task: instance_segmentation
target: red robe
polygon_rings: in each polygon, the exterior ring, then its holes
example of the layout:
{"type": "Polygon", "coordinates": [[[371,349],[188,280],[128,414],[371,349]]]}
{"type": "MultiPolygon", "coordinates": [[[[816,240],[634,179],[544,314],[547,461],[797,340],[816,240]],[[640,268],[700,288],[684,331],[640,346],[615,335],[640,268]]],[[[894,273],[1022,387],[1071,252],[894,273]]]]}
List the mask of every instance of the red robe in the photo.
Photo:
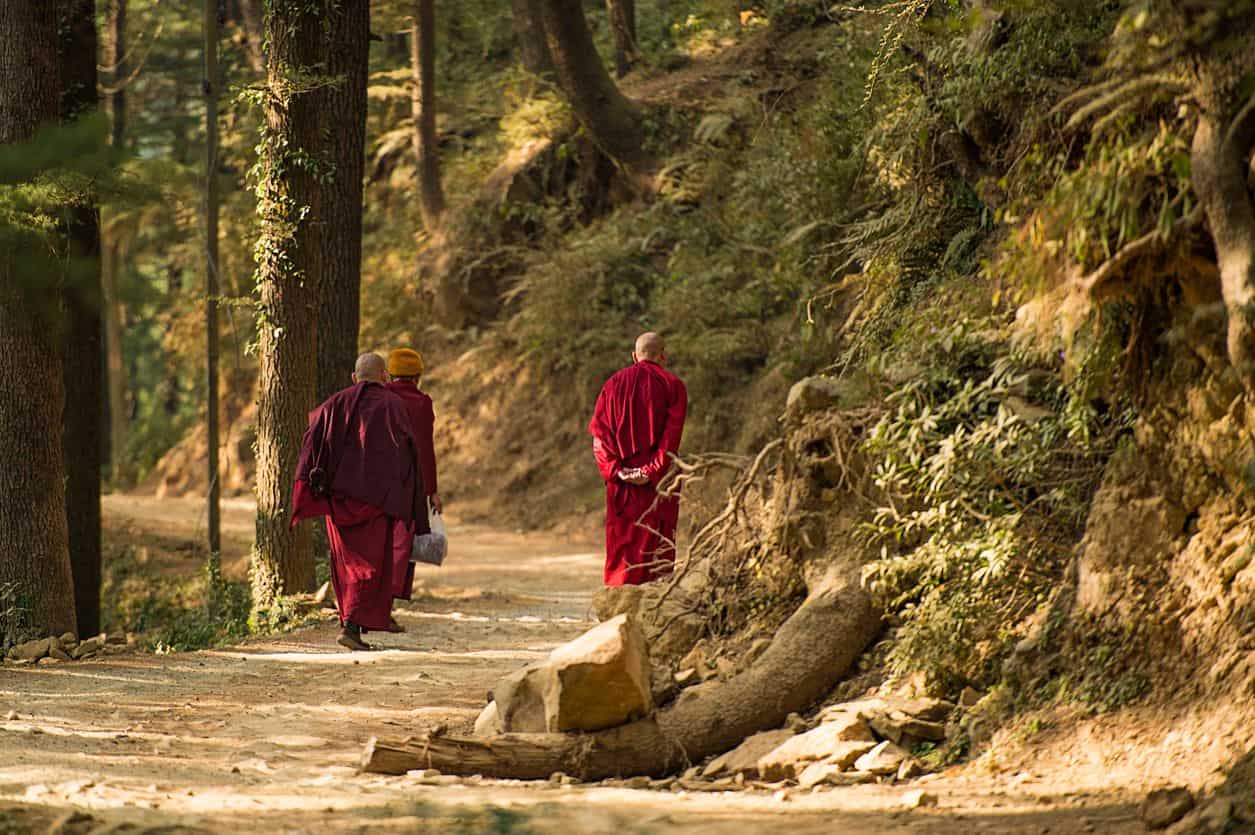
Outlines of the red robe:
{"type": "Polygon", "coordinates": [[[427,529],[425,509],[420,516],[423,493],[415,440],[402,402],[380,384],[364,381],[335,394],[310,414],[294,485],[292,524],[320,515],[325,516],[331,551],[331,576],[341,623],[350,621],[366,630],[386,630],[389,626],[395,581],[393,577],[393,527],[399,518],[427,529]]]}
{"type": "MultiPolygon", "coordinates": [[[[434,451],[434,410],[431,397],[421,391],[410,381],[398,380],[387,384],[386,388],[398,396],[404,404],[418,448],[418,458],[426,496],[430,497],[438,492],[436,459],[434,451]]],[[[398,521],[393,531],[393,565],[394,595],[396,599],[411,600],[415,565],[409,561],[414,528],[406,522],[398,521]]]]}
{"type": "Polygon", "coordinates": [[[656,489],[670,467],[670,456],[678,452],[687,408],[687,391],[682,381],[655,362],[643,360],[614,374],[602,387],[590,425],[596,462],[607,489],[605,585],[643,584],[671,573],[675,555],[674,544],[679,508],[679,496],[660,497],[656,489]],[[650,481],[636,486],[618,479],[619,470],[641,468],[650,481]]]}

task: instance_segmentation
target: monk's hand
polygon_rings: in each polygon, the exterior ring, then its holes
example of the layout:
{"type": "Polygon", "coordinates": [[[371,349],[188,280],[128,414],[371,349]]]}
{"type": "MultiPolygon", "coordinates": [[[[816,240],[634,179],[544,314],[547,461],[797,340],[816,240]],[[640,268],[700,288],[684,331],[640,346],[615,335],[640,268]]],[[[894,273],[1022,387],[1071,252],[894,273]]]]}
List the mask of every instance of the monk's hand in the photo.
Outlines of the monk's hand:
{"type": "Polygon", "coordinates": [[[430,505],[433,512],[437,514],[443,514],[443,502],[438,494],[432,494],[429,498],[430,505]]]}
{"type": "Polygon", "coordinates": [[[620,470],[618,475],[621,480],[634,485],[642,485],[649,482],[649,478],[642,472],[640,468],[629,469],[620,470]]]}

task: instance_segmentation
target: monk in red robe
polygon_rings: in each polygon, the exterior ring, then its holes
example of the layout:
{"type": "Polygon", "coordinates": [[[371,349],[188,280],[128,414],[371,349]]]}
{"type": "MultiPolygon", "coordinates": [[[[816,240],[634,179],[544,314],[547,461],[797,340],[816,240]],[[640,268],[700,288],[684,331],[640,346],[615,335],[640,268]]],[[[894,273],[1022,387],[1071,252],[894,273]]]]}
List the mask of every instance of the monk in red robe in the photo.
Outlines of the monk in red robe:
{"type": "MultiPolygon", "coordinates": [[[[443,504],[438,492],[436,457],[434,451],[434,410],[431,397],[418,389],[425,366],[421,354],[409,348],[399,348],[389,354],[387,365],[389,381],[386,387],[400,398],[405,407],[418,448],[418,457],[426,498],[425,513],[428,505],[433,513],[443,513],[443,504]]],[[[415,532],[412,523],[399,520],[394,531],[393,576],[395,581],[394,598],[404,600],[412,599],[414,564],[410,562],[411,545],[415,532]]],[[[403,627],[393,621],[393,631],[403,631],[403,627]]]]}
{"type": "Polygon", "coordinates": [[[657,490],[679,448],[687,406],[687,391],[682,381],[665,369],[666,353],[662,338],[657,333],[646,333],[637,338],[632,365],[616,373],[602,387],[590,425],[595,459],[606,486],[606,559],[603,582],[609,586],[645,584],[671,572],[675,556],[674,542],[679,510],[679,495],[661,495],[657,490]]]}
{"type": "Polygon", "coordinates": [[[338,643],[351,650],[370,650],[370,646],[362,640],[362,632],[389,630],[394,587],[393,530],[399,519],[413,524],[420,533],[427,530],[423,483],[418,465],[418,446],[402,401],[385,388],[385,363],[378,354],[363,354],[357,361],[352,386],[334,395],[311,413],[295,478],[292,524],[316,516],[325,516],[330,548],[331,577],[341,624],[338,643]]]}

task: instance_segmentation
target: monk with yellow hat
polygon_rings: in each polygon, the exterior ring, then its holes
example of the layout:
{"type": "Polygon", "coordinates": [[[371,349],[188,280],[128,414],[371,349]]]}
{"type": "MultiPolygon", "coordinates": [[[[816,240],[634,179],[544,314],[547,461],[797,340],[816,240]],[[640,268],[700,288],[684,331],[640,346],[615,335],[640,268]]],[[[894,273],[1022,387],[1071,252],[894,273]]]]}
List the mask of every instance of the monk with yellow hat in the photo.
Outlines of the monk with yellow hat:
{"type": "MultiPolygon", "coordinates": [[[[432,513],[442,513],[443,507],[438,491],[436,458],[434,451],[434,410],[431,398],[420,390],[419,386],[425,367],[422,355],[411,348],[397,348],[390,353],[387,360],[388,383],[387,388],[401,399],[409,417],[412,431],[418,445],[419,465],[428,502],[432,513]]],[[[416,530],[412,523],[398,521],[393,539],[394,595],[395,599],[410,600],[412,595],[414,567],[410,561],[410,545],[416,530]]],[[[425,519],[422,528],[426,529],[425,519]]]]}

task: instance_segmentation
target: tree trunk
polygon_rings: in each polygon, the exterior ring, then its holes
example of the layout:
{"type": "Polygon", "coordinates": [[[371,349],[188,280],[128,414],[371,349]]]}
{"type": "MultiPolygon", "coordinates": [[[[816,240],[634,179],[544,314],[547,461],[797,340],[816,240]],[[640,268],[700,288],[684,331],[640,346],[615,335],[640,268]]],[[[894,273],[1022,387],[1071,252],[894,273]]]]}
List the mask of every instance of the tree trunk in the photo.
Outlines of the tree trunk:
{"type": "Polygon", "coordinates": [[[540,0],[541,13],[548,46],[559,82],[581,124],[604,153],[626,167],[634,168],[644,164],[643,139],[640,117],[635,108],[622,94],[606,70],[597,52],[587,25],[581,0],[540,0]]]}
{"type": "Polygon", "coordinates": [[[212,579],[218,569],[221,547],[219,437],[219,319],[218,315],[219,273],[218,109],[220,75],[218,63],[219,22],[217,2],[206,2],[203,12],[204,66],[203,89],[205,101],[205,263],[206,285],[205,300],[206,342],[207,506],[206,510],[208,563],[212,579]]]}
{"type": "Polygon", "coordinates": [[[314,572],[308,525],[288,526],[295,470],[309,410],[315,405],[317,366],[318,283],[322,272],[323,196],[320,181],[325,173],[319,88],[325,59],[324,22],[317,7],[295,0],[274,0],[267,4],[268,78],[259,164],[258,207],[262,227],[257,248],[259,298],[259,396],[256,476],[257,522],[251,573],[254,605],[266,609],[283,595],[313,590],[314,572]]]}
{"type": "Polygon", "coordinates": [[[860,583],[857,566],[846,566],[823,579],[776,634],[770,646],[750,668],[726,682],[692,687],[654,717],[592,734],[507,734],[487,739],[430,737],[416,743],[370,740],[361,763],[364,771],[395,774],[417,768],[435,768],[443,773],[519,779],[544,779],[557,770],[587,781],[626,775],[661,775],[678,771],[711,755],[727,751],[755,732],[781,726],[791,712],[803,711],[827,694],[879,632],[880,615],[860,583]]]}
{"type": "Polygon", "coordinates": [[[1194,136],[1191,156],[1192,184],[1206,215],[1209,229],[1215,246],[1228,322],[1227,346],[1230,360],[1248,392],[1255,395],[1255,203],[1247,184],[1248,161],[1255,138],[1255,98],[1251,98],[1232,120],[1222,118],[1216,111],[1219,107],[1204,108],[1194,136]]]}
{"type": "Polygon", "coordinates": [[[369,0],[341,0],[328,27],[336,35],[327,56],[327,73],[343,82],[323,91],[323,107],[335,129],[329,132],[326,153],[334,172],[333,179],[325,186],[324,225],[318,332],[318,402],[350,384],[358,348],[361,283],[362,219],[369,47],[369,0]]]}
{"type": "Polygon", "coordinates": [[[532,75],[545,80],[551,80],[554,76],[554,66],[546,41],[540,14],[541,0],[511,0],[512,10],[512,28],[520,62],[526,71],[532,75]]]}
{"type": "MultiPolygon", "coordinates": [[[[0,586],[13,584],[26,632],[37,637],[76,629],[66,518],[63,450],[58,435],[64,404],[55,296],[48,290],[56,285],[54,262],[47,261],[47,274],[29,281],[31,269],[42,270],[10,235],[0,245],[0,459],[7,464],[4,478],[0,478],[0,586]]],[[[8,0],[0,5],[0,145],[28,141],[41,125],[57,121],[59,114],[58,18],[56,4],[42,0],[8,0]]]]}
{"type": "Polygon", "coordinates": [[[606,0],[607,13],[615,46],[616,77],[624,77],[639,57],[636,41],[636,23],[635,0],[606,0]]]}
{"type": "MultiPolygon", "coordinates": [[[[129,415],[127,373],[122,347],[123,323],[123,308],[119,291],[119,254],[105,215],[101,224],[101,259],[105,340],[105,368],[108,388],[109,448],[110,470],[115,481],[120,475],[121,463],[126,460],[127,429],[129,415]]],[[[108,8],[104,55],[107,82],[110,88],[105,100],[110,120],[110,144],[116,149],[124,145],[126,124],[126,96],[123,84],[127,74],[125,63],[125,41],[127,0],[108,0],[108,8]]]]}
{"type": "Polygon", "coordinates": [[[439,229],[444,206],[444,198],[441,184],[436,124],[435,81],[435,23],[434,0],[416,0],[414,25],[412,31],[411,50],[413,78],[412,99],[412,110],[414,126],[414,145],[417,161],[420,192],[420,209],[425,227],[431,234],[439,229]]]}
{"type": "MultiPolygon", "coordinates": [[[[79,206],[72,209],[67,226],[67,260],[69,276],[65,286],[65,350],[62,368],[66,402],[75,406],[64,410],[62,444],[66,470],[65,486],[69,551],[78,629],[84,635],[95,635],[100,629],[101,556],[101,486],[103,471],[103,409],[105,394],[99,369],[103,338],[99,220],[95,206],[79,206]]],[[[94,0],[61,0],[60,56],[62,120],[68,122],[90,113],[99,107],[94,0]]]]}

